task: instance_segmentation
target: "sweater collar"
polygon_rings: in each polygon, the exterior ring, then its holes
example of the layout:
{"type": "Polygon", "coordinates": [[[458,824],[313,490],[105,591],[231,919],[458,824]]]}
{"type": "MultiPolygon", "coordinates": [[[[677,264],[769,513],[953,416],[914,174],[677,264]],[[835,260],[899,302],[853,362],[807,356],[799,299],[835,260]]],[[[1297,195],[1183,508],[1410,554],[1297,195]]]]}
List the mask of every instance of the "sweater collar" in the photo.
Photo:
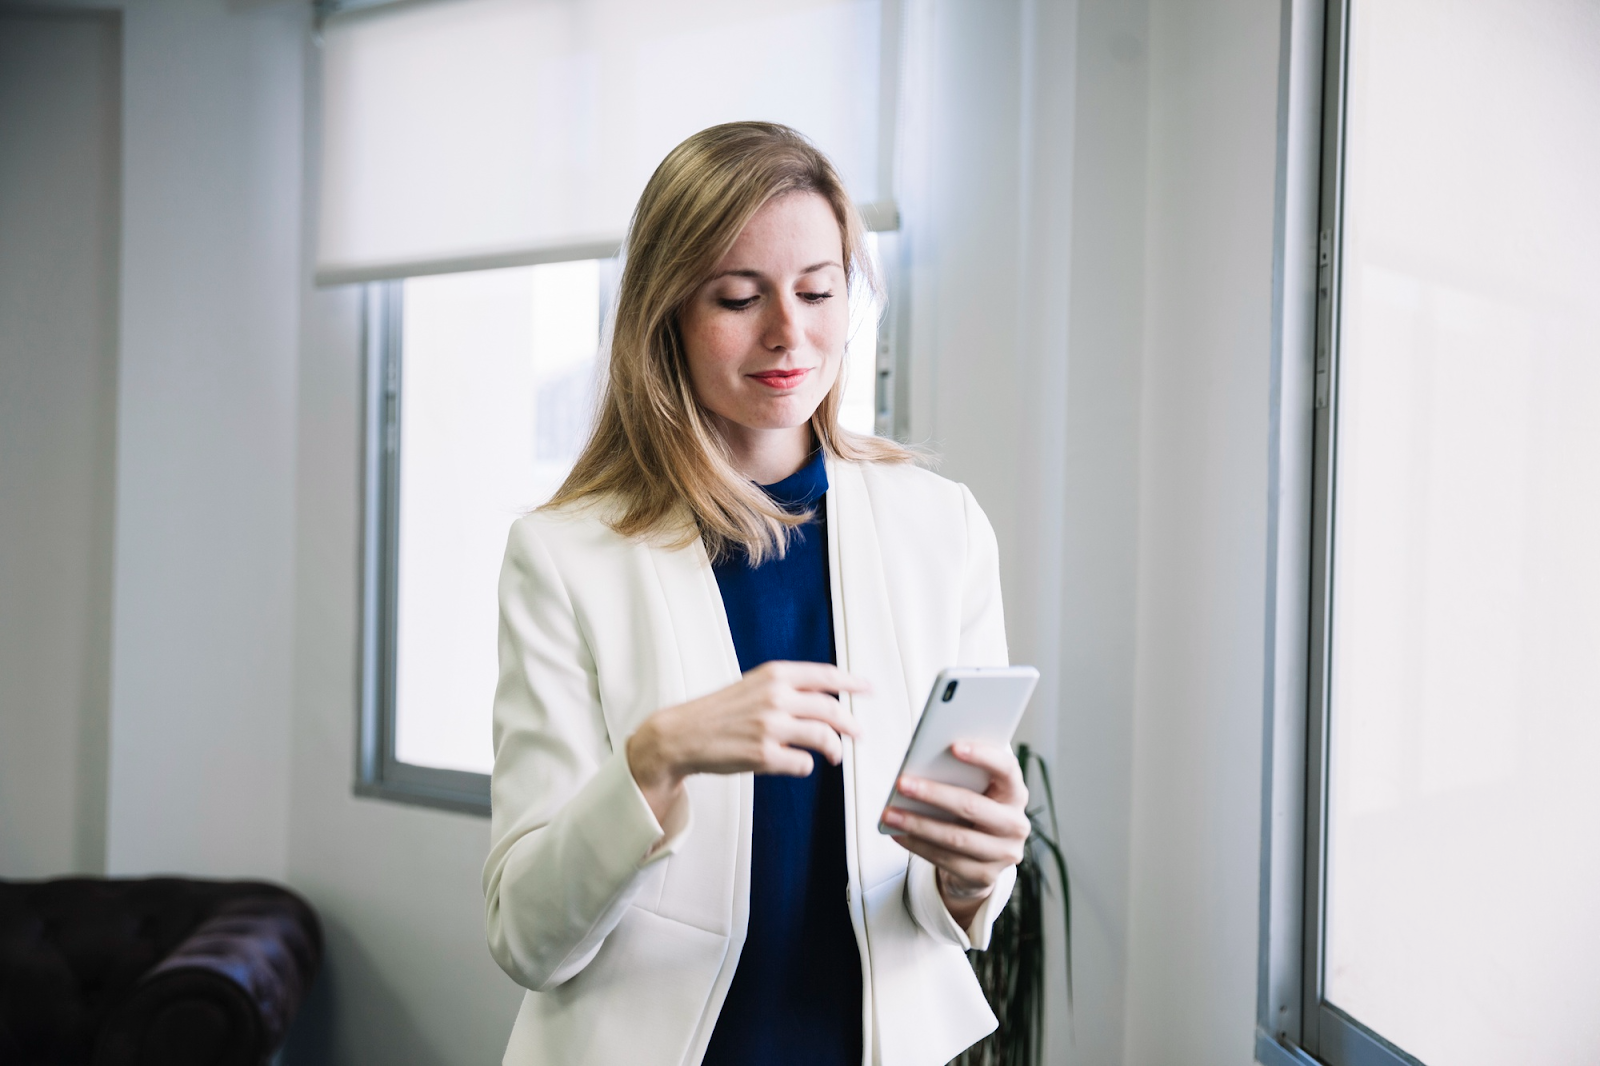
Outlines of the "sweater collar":
{"type": "Polygon", "coordinates": [[[789,512],[798,512],[816,505],[829,488],[823,449],[819,447],[798,471],[777,483],[759,486],[776,503],[789,512]]]}

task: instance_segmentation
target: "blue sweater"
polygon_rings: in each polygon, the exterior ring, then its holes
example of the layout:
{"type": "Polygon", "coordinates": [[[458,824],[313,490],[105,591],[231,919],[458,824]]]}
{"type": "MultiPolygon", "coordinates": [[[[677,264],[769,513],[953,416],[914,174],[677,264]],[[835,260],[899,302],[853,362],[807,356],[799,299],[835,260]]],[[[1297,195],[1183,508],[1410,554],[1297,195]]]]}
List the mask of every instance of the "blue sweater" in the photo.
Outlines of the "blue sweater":
{"type": "MultiPolygon", "coordinates": [[[[703,1061],[706,1066],[859,1066],[862,1060],[862,989],[860,960],[848,909],[842,771],[815,754],[810,777],[755,776],[748,933],[733,980],[703,1061]]],[[[824,512],[827,475],[820,449],[807,465],[787,479],[763,489],[791,513],[814,508],[813,520],[796,532],[784,557],[752,568],[742,552],[732,552],[714,567],[742,672],[772,660],[835,662],[824,512]]]]}

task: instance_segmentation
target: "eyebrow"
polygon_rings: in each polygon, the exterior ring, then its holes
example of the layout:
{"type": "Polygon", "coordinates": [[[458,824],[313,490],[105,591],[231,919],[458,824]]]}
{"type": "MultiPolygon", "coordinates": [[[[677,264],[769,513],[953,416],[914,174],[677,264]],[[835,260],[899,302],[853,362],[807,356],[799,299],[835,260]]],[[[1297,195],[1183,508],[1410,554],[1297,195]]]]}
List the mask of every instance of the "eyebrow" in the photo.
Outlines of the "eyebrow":
{"type": "MultiPolygon", "coordinates": [[[[766,277],[761,272],[751,269],[736,269],[721,272],[713,276],[712,280],[730,276],[760,279],[766,277]]],[[[799,272],[801,276],[807,275],[829,267],[843,269],[840,263],[834,260],[825,260],[810,265],[804,268],[799,272]]]]}

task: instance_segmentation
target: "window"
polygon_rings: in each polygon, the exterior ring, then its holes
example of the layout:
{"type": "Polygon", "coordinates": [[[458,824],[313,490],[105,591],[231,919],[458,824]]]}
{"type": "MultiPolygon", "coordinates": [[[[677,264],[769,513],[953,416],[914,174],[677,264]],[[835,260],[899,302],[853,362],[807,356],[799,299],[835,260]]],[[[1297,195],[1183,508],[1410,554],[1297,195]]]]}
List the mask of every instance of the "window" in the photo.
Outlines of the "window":
{"type": "Polygon", "coordinates": [[[1591,186],[1600,166],[1600,9],[1585,0],[1353,0],[1329,12],[1319,243],[1320,322],[1314,355],[1309,627],[1299,936],[1274,912],[1294,878],[1280,857],[1297,842],[1269,817],[1264,959],[1260,1059],[1276,1063],[1581,1066],[1600,1060],[1600,909],[1600,551],[1600,206],[1591,186]],[[1298,968],[1298,1004],[1283,991],[1298,968]]]}
{"type": "MultiPolygon", "coordinates": [[[[487,810],[496,643],[495,586],[508,526],[561,483],[585,437],[603,361],[602,324],[616,281],[616,257],[635,201],[655,166],[671,147],[698,129],[739,118],[779,121],[801,130],[830,155],[867,221],[893,306],[899,256],[894,171],[900,64],[900,4],[895,0],[714,0],[686,6],[643,0],[329,0],[319,5],[317,282],[366,285],[367,436],[362,705],[356,788],[365,793],[477,811],[487,810]],[[766,61],[773,40],[784,41],[785,64],[766,61]],[[796,83],[793,68],[814,75],[796,83]]],[[[870,304],[856,303],[843,419],[854,429],[890,431],[898,347],[870,304]]]]}
{"type": "MultiPolygon", "coordinates": [[[[594,259],[403,279],[369,285],[368,590],[362,782],[365,791],[474,810],[486,809],[491,758],[491,710],[497,674],[497,581],[509,526],[517,517],[548,499],[568,473],[588,434],[601,374],[603,320],[617,282],[618,260],[594,259]]],[[[881,303],[854,292],[841,421],[858,432],[889,431],[894,354],[888,330],[880,328],[881,303]]],[[[868,251],[883,266],[893,233],[868,233],[868,251]]]]}

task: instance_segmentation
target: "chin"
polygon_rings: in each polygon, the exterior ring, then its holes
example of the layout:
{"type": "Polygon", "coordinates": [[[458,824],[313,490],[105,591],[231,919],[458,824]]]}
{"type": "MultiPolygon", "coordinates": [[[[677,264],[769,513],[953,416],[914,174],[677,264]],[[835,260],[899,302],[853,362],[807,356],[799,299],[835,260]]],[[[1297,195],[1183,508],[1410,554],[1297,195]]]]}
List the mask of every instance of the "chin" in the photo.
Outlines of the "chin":
{"type": "Polygon", "coordinates": [[[754,405],[745,413],[747,417],[737,420],[750,428],[768,429],[789,429],[807,424],[816,410],[820,407],[825,396],[813,398],[785,397],[754,405]]]}

